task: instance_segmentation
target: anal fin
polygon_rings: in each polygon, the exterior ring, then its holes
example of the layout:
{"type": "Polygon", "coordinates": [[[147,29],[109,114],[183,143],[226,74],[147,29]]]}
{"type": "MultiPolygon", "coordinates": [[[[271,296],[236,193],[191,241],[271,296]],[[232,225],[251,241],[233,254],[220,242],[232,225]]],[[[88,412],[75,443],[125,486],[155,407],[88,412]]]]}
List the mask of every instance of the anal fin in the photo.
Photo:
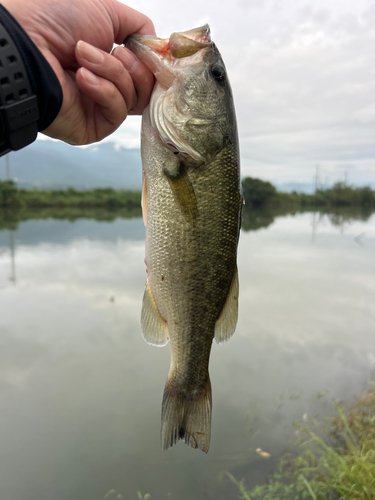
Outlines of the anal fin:
{"type": "Polygon", "coordinates": [[[169,339],[168,336],[168,329],[166,323],[161,316],[155,301],[149,284],[149,280],[147,279],[142,305],[141,320],[142,333],[143,337],[146,342],[155,346],[162,346],[166,345],[169,339]]]}
{"type": "Polygon", "coordinates": [[[239,289],[238,270],[236,266],[227,298],[220,315],[215,325],[215,339],[217,343],[221,343],[227,341],[234,333],[238,317],[238,303],[239,289]]]}

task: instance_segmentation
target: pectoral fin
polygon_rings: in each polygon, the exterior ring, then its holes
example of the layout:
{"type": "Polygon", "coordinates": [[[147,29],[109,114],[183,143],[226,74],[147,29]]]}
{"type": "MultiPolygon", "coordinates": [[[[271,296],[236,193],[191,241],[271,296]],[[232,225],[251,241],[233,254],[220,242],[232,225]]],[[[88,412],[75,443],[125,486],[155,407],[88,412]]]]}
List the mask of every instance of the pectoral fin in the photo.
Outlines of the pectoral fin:
{"type": "Polygon", "coordinates": [[[168,180],[171,187],[174,198],[185,220],[192,225],[196,225],[198,214],[198,208],[194,188],[190,180],[183,167],[181,166],[179,171],[175,176],[166,170],[164,172],[168,180]]]}
{"type": "Polygon", "coordinates": [[[239,288],[238,271],[236,267],[232,280],[228,296],[221,313],[215,325],[215,339],[217,343],[221,343],[227,341],[232,335],[234,333],[238,317],[238,304],[239,288]]]}
{"type": "Polygon", "coordinates": [[[143,171],[142,180],[142,195],[141,202],[143,221],[145,226],[147,226],[147,184],[145,174],[143,171]]]}
{"type": "Polygon", "coordinates": [[[149,284],[149,280],[147,278],[143,300],[141,316],[141,324],[143,337],[147,343],[157,346],[162,346],[166,345],[169,339],[167,325],[160,314],[156,304],[149,284]]]}

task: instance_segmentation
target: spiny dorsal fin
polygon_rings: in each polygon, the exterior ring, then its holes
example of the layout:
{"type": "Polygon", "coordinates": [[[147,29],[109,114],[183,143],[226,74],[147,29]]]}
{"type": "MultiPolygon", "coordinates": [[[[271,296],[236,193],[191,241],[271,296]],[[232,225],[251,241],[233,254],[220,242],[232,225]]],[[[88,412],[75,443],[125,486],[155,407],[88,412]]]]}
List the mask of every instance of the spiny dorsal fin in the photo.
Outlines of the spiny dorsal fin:
{"type": "Polygon", "coordinates": [[[157,346],[162,346],[166,345],[169,339],[167,325],[160,314],[156,304],[149,284],[149,280],[147,279],[142,305],[141,320],[141,324],[143,337],[147,343],[157,346]]]}
{"type": "Polygon", "coordinates": [[[196,225],[197,219],[199,213],[194,188],[182,164],[178,172],[175,176],[166,170],[164,172],[168,180],[172,190],[174,198],[185,220],[192,225],[196,225]]]}
{"type": "Polygon", "coordinates": [[[227,298],[221,313],[215,325],[215,339],[217,343],[221,343],[227,341],[232,335],[234,333],[238,317],[238,304],[239,288],[238,271],[236,266],[227,298]]]}

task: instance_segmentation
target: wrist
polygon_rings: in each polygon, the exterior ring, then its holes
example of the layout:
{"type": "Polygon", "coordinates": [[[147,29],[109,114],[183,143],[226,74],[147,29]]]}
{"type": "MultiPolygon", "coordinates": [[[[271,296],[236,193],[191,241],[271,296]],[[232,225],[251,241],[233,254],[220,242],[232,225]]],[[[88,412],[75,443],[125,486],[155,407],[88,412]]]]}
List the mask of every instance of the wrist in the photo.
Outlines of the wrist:
{"type": "Polygon", "coordinates": [[[17,150],[29,144],[35,140],[38,132],[48,127],[56,117],[62,104],[62,91],[61,86],[54,72],[44,57],[25,31],[16,20],[4,7],[0,4],[0,23],[1,31],[0,40],[4,39],[3,46],[0,41],[0,59],[4,63],[0,68],[0,111],[1,127],[0,134],[1,138],[0,155],[10,150],[17,150]]]}

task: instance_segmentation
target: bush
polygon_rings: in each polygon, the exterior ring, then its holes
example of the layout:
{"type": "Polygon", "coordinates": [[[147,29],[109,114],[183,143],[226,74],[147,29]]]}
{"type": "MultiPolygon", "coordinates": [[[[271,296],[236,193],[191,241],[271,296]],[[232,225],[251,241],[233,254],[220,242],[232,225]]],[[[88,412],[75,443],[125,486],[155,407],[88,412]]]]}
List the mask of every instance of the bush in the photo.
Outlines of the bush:
{"type": "Polygon", "coordinates": [[[14,182],[10,180],[5,181],[0,181],[0,207],[8,207],[12,205],[16,205],[19,204],[18,191],[16,186],[14,182]]]}
{"type": "Polygon", "coordinates": [[[269,182],[258,179],[247,177],[242,182],[244,198],[246,203],[245,208],[249,209],[256,208],[307,207],[365,207],[369,209],[375,208],[375,192],[369,186],[358,188],[349,186],[342,182],[338,182],[328,189],[318,189],[314,194],[296,193],[298,192],[288,193],[278,192],[274,186],[269,182]]]}
{"type": "Polygon", "coordinates": [[[266,204],[271,199],[276,195],[277,191],[275,187],[269,182],[264,181],[255,178],[247,177],[242,181],[243,193],[245,200],[245,204],[255,207],[260,207],[266,204]]]}

